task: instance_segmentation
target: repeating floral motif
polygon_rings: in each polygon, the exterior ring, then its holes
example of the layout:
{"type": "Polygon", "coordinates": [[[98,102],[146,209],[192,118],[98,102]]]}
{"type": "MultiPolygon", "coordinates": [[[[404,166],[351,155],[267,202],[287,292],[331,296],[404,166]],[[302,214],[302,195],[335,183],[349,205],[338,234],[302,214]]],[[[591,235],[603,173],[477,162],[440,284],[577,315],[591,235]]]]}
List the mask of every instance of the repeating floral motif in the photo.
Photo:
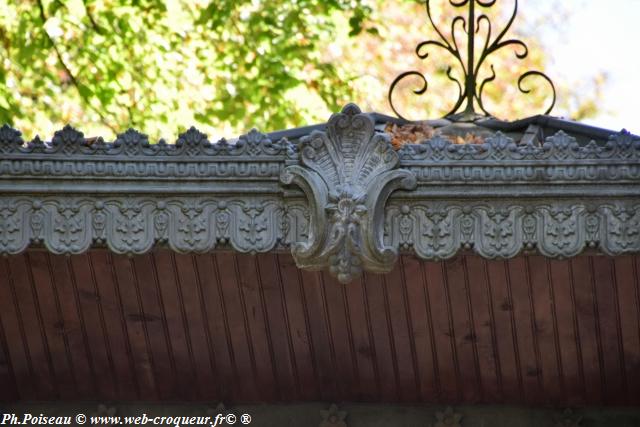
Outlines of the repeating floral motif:
{"type": "Polygon", "coordinates": [[[105,245],[115,253],[136,254],[147,252],[157,243],[167,242],[172,249],[179,252],[202,252],[212,250],[219,244],[229,243],[233,248],[241,252],[267,252],[284,241],[282,234],[283,210],[276,199],[268,198],[229,199],[225,200],[202,197],[163,198],[159,199],[129,196],[124,198],[66,197],[46,197],[33,201],[25,197],[0,197],[0,253],[13,254],[21,252],[31,244],[43,243],[52,253],[71,254],[84,252],[94,245],[105,245]]]}
{"type": "Polygon", "coordinates": [[[517,207],[490,207],[480,206],[476,208],[476,230],[474,242],[474,247],[477,252],[488,258],[506,258],[517,254],[523,241],[521,208],[517,207]]]}
{"type": "Polygon", "coordinates": [[[567,257],[577,255],[584,249],[585,243],[588,243],[585,233],[585,209],[581,206],[574,206],[561,208],[555,207],[541,209],[538,214],[538,229],[545,234],[538,237],[539,247],[540,252],[547,256],[556,257],[567,257]]]}
{"type": "Polygon", "coordinates": [[[161,140],[154,144],[143,134],[130,128],[111,142],[87,137],[68,125],[55,133],[50,142],[36,138],[25,143],[19,131],[5,125],[0,128],[0,254],[17,254],[32,244],[41,245],[58,254],[80,253],[93,245],[105,245],[116,253],[134,254],[146,252],[155,244],[165,244],[177,252],[202,252],[226,245],[240,252],[260,252],[290,246],[299,268],[328,269],[344,283],[358,277],[362,271],[387,272],[393,267],[398,250],[413,251],[423,259],[445,259],[466,248],[488,258],[509,258],[525,250],[557,258],[572,257],[591,247],[610,255],[640,252],[640,138],[623,131],[604,141],[584,144],[563,131],[547,137],[543,144],[519,144],[499,131],[481,144],[457,144],[438,136],[416,145],[405,145],[398,153],[392,149],[387,137],[376,130],[372,116],[363,113],[354,105],[331,117],[324,132],[316,131],[299,141],[275,140],[255,129],[233,140],[209,141],[206,135],[193,127],[179,135],[174,145],[161,140]]]}
{"type": "Polygon", "coordinates": [[[602,209],[605,214],[604,228],[607,238],[603,246],[603,250],[607,253],[613,255],[622,252],[636,252],[640,251],[640,206],[627,207],[619,206],[607,206],[602,209]]]}
{"type": "MultiPolygon", "coordinates": [[[[212,219],[214,214],[215,204],[213,201],[205,201],[197,199],[189,199],[181,203],[169,203],[174,208],[169,210],[174,215],[167,215],[166,221],[170,235],[174,237],[169,240],[169,244],[172,249],[178,252],[203,252],[216,245],[216,236],[215,223],[212,219]]],[[[160,224],[162,227],[162,219],[160,224]]]]}
{"type": "Polygon", "coordinates": [[[25,245],[21,243],[24,241],[24,231],[22,225],[22,217],[24,210],[24,204],[16,204],[7,199],[8,200],[0,200],[0,253],[11,253],[11,248],[18,249],[22,249],[25,245]]]}
{"type": "Polygon", "coordinates": [[[542,145],[535,145],[532,141],[525,144],[517,144],[514,140],[499,132],[488,138],[481,144],[456,144],[440,136],[436,136],[419,144],[410,144],[403,146],[400,152],[401,159],[408,161],[417,160],[433,162],[445,162],[465,160],[475,160],[488,161],[495,160],[506,161],[555,160],[559,161],[629,159],[640,159],[640,138],[623,131],[610,137],[606,144],[599,144],[593,141],[585,145],[579,144],[576,138],[562,131],[557,133],[547,138],[542,145]]]}
{"type": "Polygon", "coordinates": [[[208,142],[207,136],[193,127],[180,135],[174,145],[161,140],[157,143],[151,143],[146,135],[132,129],[118,135],[113,143],[107,143],[101,138],[87,138],[80,132],[69,126],[57,131],[49,143],[37,138],[25,144],[19,132],[5,125],[0,130],[0,174],[17,178],[34,176],[51,178],[88,177],[106,179],[194,178],[207,179],[223,177],[241,177],[272,178],[276,182],[284,166],[284,161],[292,145],[287,140],[273,141],[266,135],[254,130],[232,142],[223,139],[215,143],[208,142]]]}
{"type": "Polygon", "coordinates": [[[22,146],[24,142],[21,136],[21,132],[18,131],[5,124],[0,128],[0,153],[7,153],[18,152],[22,146]]]}
{"type": "Polygon", "coordinates": [[[43,209],[49,213],[48,217],[45,221],[45,226],[50,226],[45,231],[44,244],[51,252],[65,254],[83,252],[91,243],[90,214],[91,205],[85,204],[81,204],[77,198],[65,198],[60,203],[47,202],[43,209]]]}
{"type": "Polygon", "coordinates": [[[118,135],[112,143],[107,143],[101,138],[85,138],[84,134],[69,125],[55,132],[51,142],[45,142],[38,137],[26,144],[22,138],[21,133],[5,124],[0,129],[0,152],[7,154],[23,154],[36,153],[72,155],[78,154],[85,155],[100,155],[133,157],[140,156],[182,156],[186,157],[203,156],[246,156],[250,157],[271,156],[281,157],[285,155],[290,148],[287,140],[273,141],[266,135],[254,129],[232,142],[222,139],[214,143],[210,142],[205,134],[193,127],[178,136],[175,144],[168,144],[163,138],[156,143],[150,143],[148,136],[134,129],[130,129],[118,135]]]}
{"type": "Polygon", "coordinates": [[[445,259],[455,256],[461,249],[470,248],[485,258],[510,258],[516,256],[524,250],[536,250],[547,257],[564,258],[575,256],[588,248],[599,246],[606,254],[615,255],[640,251],[640,204],[620,202],[614,205],[604,204],[585,205],[578,202],[560,202],[549,204],[530,203],[514,205],[504,202],[497,201],[491,204],[484,203],[471,205],[445,202],[435,202],[431,204],[418,203],[410,205],[393,202],[386,209],[386,234],[385,241],[393,243],[404,249],[413,249],[418,256],[424,259],[445,259]],[[607,231],[601,234],[598,230],[603,228],[607,231]]]}
{"type": "MultiPolygon", "coordinates": [[[[53,197],[33,200],[25,197],[0,197],[0,253],[8,254],[19,253],[31,244],[43,244],[54,253],[78,253],[87,250],[92,244],[103,245],[118,253],[132,254],[146,252],[156,243],[167,242],[172,249],[181,252],[204,252],[226,244],[241,252],[261,252],[306,241],[312,232],[310,210],[306,204],[296,202],[289,205],[276,198],[219,199],[200,196],[176,198],[113,198],[53,197]]],[[[572,257],[591,247],[597,247],[607,254],[614,255],[640,252],[640,203],[626,202],[587,205],[568,201],[549,204],[527,204],[511,205],[504,202],[468,204],[454,202],[414,203],[399,203],[392,201],[385,211],[384,241],[386,245],[415,253],[423,259],[448,259],[462,249],[469,248],[487,258],[512,258],[524,250],[535,250],[546,256],[557,258],[572,257]]]]}
{"type": "Polygon", "coordinates": [[[543,145],[535,145],[531,142],[524,144],[518,144],[512,139],[499,132],[485,140],[484,144],[455,144],[447,139],[437,136],[420,144],[410,144],[403,146],[399,153],[402,165],[415,173],[419,183],[434,183],[497,182],[512,183],[516,181],[528,183],[552,182],[556,184],[575,182],[631,180],[640,180],[640,139],[624,131],[611,137],[604,145],[592,141],[585,145],[579,144],[576,138],[560,131],[546,139],[543,145]],[[611,164],[619,162],[617,167],[602,167],[611,164]]]}

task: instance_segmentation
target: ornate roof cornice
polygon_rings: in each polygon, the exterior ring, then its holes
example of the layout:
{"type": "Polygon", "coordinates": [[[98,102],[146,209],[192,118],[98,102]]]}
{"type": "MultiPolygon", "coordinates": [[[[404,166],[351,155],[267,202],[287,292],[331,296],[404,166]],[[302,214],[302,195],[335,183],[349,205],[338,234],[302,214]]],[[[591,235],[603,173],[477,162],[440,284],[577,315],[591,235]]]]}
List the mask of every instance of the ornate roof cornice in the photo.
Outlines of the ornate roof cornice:
{"type": "Polygon", "coordinates": [[[582,144],[569,133],[559,132],[539,144],[520,144],[498,132],[480,144],[459,145],[439,136],[394,152],[387,135],[375,130],[373,118],[351,104],[330,119],[325,130],[313,132],[297,141],[273,140],[255,130],[233,142],[210,143],[205,135],[192,128],[180,136],[175,144],[150,144],[146,136],[130,129],[110,144],[98,138],[90,141],[70,126],[56,133],[50,143],[37,139],[25,144],[18,131],[5,126],[0,129],[0,254],[19,253],[31,245],[43,245],[53,253],[80,253],[98,244],[118,253],[140,254],[157,245],[166,245],[178,252],[204,252],[227,247],[242,252],[261,252],[291,249],[300,268],[329,269],[345,283],[364,270],[384,273],[393,267],[398,250],[409,251],[426,260],[453,257],[459,250],[472,250],[487,258],[507,258],[529,250],[551,257],[572,257],[591,247],[611,256],[640,251],[640,139],[627,133],[614,134],[607,142],[582,144]]]}

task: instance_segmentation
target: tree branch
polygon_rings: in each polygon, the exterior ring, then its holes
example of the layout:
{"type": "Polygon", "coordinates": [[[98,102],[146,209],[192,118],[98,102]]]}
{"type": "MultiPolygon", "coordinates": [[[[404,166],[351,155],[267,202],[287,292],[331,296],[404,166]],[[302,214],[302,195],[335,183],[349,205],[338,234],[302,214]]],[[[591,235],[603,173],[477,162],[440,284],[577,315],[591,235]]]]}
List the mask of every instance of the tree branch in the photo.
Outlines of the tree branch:
{"type": "Polygon", "coordinates": [[[61,53],[57,45],[53,39],[44,28],[47,20],[42,0],[37,0],[44,33],[51,44],[54,51],[59,62],[69,77],[69,78],[76,89],[83,102],[100,117],[101,122],[115,133],[117,134],[117,129],[112,126],[100,110],[92,106],[90,100],[85,97],[80,89],[80,85],[76,77],[65,62],[61,53]]]}
{"type": "Polygon", "coordinates": [[[97,23],[87,5],[86,0],[82,0],[83,5],[90,22],[94,30],[97,33],[101,35],[103,34],[103,29],[97,23]]]}

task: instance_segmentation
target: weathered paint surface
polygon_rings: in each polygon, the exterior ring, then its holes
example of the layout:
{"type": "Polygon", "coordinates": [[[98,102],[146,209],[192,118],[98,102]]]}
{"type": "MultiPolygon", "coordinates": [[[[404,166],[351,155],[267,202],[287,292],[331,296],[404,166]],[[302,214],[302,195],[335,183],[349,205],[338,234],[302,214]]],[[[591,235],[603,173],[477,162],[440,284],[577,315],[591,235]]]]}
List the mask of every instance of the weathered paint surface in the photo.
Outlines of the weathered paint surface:
{"type": "Polygon", "coordinates": [[[36,249],[0,259],[0,399],[6,401],[60,400],[257,402],[344,401],[403,403],[466,404],[486,403],[571,406],[582,405],[640,405],[640,256],[580,256],[563,262],[538,256],[522,256],[504,261],[488,261],[476,255],[461,255],[446,262],[428,262],[403,254],[391,273],[384,275],[365,274],[346,287],[324,272],[299,271],[289,253],[270,253],[253,256],[227,252],[187,256],[160,249],[130,258],[99,249],[67,257],[36,249]]]}

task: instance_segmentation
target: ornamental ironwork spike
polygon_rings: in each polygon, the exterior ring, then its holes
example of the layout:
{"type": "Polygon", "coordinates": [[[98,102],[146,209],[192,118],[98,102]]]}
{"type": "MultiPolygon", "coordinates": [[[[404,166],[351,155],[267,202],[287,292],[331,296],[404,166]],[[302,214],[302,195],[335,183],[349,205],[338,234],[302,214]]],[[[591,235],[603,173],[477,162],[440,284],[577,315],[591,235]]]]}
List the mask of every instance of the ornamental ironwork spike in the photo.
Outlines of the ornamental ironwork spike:
{"type": "MultiPolygon", "coordinates": [[[[485,10],[494,7],[498,0],[447,0],[450,5],[456,9],[467,8],[467,15],[457,14],[451,22],[451,37],[447,38],[443,32],[434,21],[431,6],[431,0],[425,0],[427,18],[439,37],[435,40],[427,40],[418,44],[415,51],[417,56],[423,60],[429,57],[428,47],[435,47],[445,51],[454,57],[464,76],[463,83],[454,74],[453,67],[449,66],[446,73],[448,79],[457,84],[459,96],[455,104],[446,117],[461,121],[472,121],[483,116],[476,111],[476,104],[484,115],[492,116],[484,105],[482,97],[486,85],[497,79],[494,64],[490,65],[491,74],[480,81],[480,72],[490,56],[502,48],[510,46],[516,48],[515,55],[521,61],[530,54],[527,45],[521,40],[509,38],[507,34],[515,19],[518,9],[518,0],[514,0],[513,11],[507,23],[494,39],[492,36],[492,23],[485,10]],[[467,42],[466,54],[460,49],[456,35],[456,30],[460,25],[466,34],[467,42]],[[481,50],[477,56],[475,40],[482,26],[486,26],[486,37],[481,50]]],[[[417,95],[423,95],[428,91],[429,83],[427,77],[419,71],[413,70],[401,74],[392,82],[388,95],[390,106],[397,116],[406,120],[398,111],[393,102],[392,95],[399,82],[410,76],[419,77],[422,81],[422,86],[412,91],[417,95]]],[[[540,77],[549,84],[552,92],[552,101],[544,113],[549,115],[556,103],[556,88],[548,75],[540,71],[530,70],[519,76],[517,84],[519,92],[528,95],[531,91],[522,84],[530,77],[540,77]]]]}

